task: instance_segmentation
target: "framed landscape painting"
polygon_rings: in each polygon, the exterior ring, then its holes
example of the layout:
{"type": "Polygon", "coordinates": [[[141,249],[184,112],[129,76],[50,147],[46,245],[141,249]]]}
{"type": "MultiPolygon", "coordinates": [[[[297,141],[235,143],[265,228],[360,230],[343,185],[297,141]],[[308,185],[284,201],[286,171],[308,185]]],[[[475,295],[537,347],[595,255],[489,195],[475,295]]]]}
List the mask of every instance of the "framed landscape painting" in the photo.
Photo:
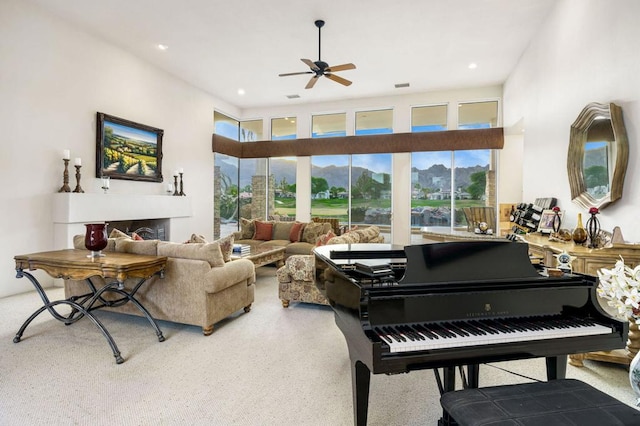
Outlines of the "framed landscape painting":
{"type": "Polygon", "coordinates": [[[98,112],[97,117],[96,148],[96,177],[108,176],[113,179],[120,179],[157,182],[162,182],[162,146],[163,130],[98,112]]]}

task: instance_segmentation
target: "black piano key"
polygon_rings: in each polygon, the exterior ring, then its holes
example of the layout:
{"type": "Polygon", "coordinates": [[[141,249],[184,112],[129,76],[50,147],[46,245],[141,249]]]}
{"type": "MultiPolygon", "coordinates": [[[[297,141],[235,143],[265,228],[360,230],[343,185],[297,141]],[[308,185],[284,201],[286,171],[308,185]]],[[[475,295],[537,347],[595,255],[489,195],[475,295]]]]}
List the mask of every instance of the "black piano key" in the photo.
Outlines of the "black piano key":
{"type": "Polygon", "coordinates": [[[467,337],[470,333],[467,332],[459,327],[454,323],[450,322],[447,322],[443,324],[452,332],[459,336],[463,337],[467,337]]]}
{"type": "Polygon", "coordinates": [[[374,330],[377,335],[384,341],[388,344],[392,344],[394,342],[386,335],[388,334],[376,326],[374,329],[374,330]]]}
{"type": "Polygon", "coordinates": [[[418,331],[419,331],[428,338],[432,340],[438,339],[439,337],[434,333],[427,329],[424,325],[420,324],[416,324],[415,326],[418,331]]]}

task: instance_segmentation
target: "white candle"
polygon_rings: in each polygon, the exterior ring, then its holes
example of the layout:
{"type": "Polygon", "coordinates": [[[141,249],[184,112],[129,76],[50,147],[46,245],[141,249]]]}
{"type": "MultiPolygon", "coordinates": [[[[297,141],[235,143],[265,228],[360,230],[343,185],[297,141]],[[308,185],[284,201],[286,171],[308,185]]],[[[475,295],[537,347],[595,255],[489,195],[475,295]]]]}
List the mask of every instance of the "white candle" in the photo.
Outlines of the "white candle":
{"type": "Polygon", "coordinates": [[[110,177],[106,176],[108,177],[102,177],[102,187],[105,188],[109,188],[110,186],[110,177]]]}
{"type": "Polygon", "coordinates": [[[69,160],[70,158],[70,150],[66,149],[64,150],[63,151],[63,159],[69,160]]]}
{"type": "Polygon", "coordinates": [[[75,165],[77,166],[81,166],[81,158],[75,158],[75,165]]]}
{"type": "Polygon", "coordinates": [[[173,174],[173,176],[177,177],[179,175],[179,171],[177,170],[175,170],[173,174]]]}
{"type": "Polygon", "coordinates": [[[174,188],[173,189],[173,184],[169,183],[168,185],[167,183],[167,192],[173,192],[174,188]]]}
{"type": "Polygon", "coordinates": [[[183,174],[184,173],[184,169],[182,168],[180,168],[179,171],[180,174],[183,174]]]}

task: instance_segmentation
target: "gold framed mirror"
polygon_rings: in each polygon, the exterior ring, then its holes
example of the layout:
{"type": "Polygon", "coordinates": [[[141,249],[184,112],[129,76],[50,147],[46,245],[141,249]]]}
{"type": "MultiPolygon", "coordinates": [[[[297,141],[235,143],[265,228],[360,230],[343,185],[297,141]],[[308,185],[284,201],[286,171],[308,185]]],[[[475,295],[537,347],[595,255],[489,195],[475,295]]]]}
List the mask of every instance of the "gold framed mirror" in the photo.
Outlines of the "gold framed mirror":
{"type": "Polygon", "coordinates": [[[590,103],[584,108],[571,127],[567,164],[567,168],[572,200],[586,209],[593,207],[600,209],[621,198],[628,160],[628,141],[621,108],[613,103],[606,104],[598,103],[590,103]]]}

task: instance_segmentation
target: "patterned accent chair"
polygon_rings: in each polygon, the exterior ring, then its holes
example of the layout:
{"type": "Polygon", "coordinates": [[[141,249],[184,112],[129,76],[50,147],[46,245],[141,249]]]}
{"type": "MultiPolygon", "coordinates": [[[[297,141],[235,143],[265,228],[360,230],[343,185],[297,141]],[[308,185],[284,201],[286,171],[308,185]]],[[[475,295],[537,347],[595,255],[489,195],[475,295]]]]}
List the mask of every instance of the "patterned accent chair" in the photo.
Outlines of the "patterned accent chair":
{"type": "Polygon", "coordinates": [[[292,255],[287,258],[284,265],[275,272],[279,283],[279,297],[284,308],[287,308],[291,302],[299,302],[329,305],[328,300],[319,286],[323,286],[321,279],[316,279],[317,270],[315,255],[292,255]]]}

